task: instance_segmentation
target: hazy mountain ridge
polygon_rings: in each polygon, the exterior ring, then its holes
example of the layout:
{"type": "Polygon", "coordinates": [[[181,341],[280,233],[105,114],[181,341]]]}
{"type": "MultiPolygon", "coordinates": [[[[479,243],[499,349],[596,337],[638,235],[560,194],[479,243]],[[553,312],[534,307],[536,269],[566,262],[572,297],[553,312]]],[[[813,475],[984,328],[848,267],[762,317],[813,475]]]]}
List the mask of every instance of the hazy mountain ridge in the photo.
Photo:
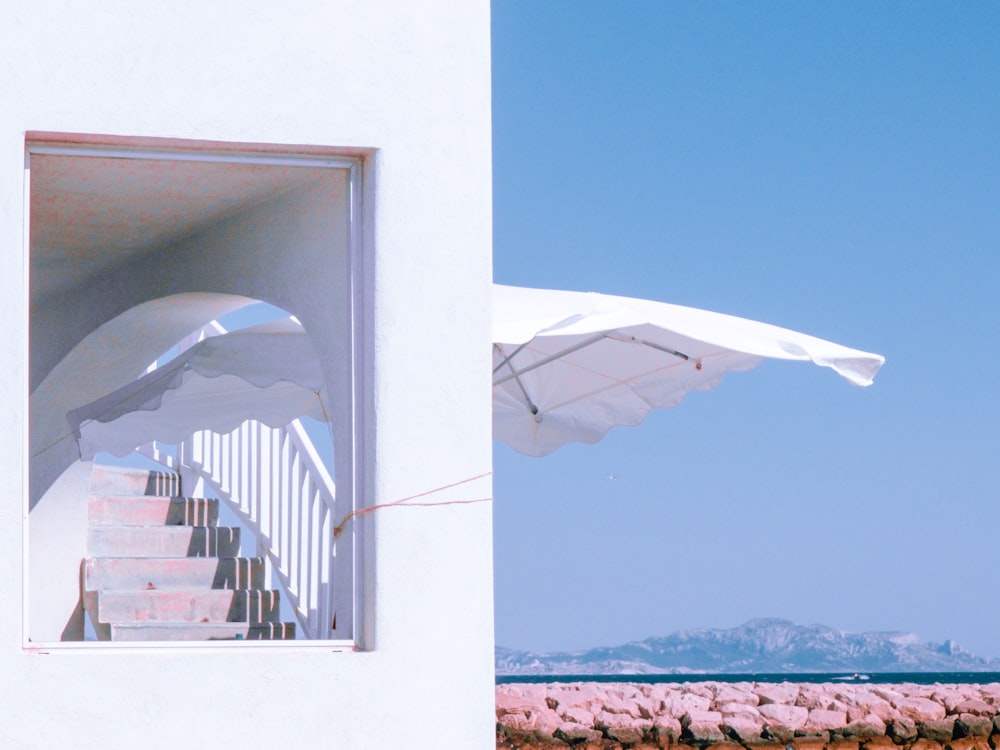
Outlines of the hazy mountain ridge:
{"type": "Polygon", "coordinates": [[[736,628],[687,630],[613,647],[604,647],[572,652],[534,653],[497,647],[495,661],[497,673],[507,675],[554,674],[614,674],[757,673],[973,671],[1000,671],[1000,660],[978,657],[949,640],[943,643],[923,643],[916,634],[899,632],[848,633],[821,625],[802,626],[786,620],[769,618],[752,620],[736,628]]]}

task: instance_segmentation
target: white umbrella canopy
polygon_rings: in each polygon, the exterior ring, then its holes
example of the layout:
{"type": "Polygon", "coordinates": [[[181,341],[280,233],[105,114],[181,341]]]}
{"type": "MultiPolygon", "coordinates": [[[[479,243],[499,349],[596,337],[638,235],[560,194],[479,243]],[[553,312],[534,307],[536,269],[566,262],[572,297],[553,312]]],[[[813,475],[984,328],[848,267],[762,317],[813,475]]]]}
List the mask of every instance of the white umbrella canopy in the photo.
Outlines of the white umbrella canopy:
{"type": "Polygon", "coordinates": [[[764,358],[807,361],[832,369],[854,385],[869,386],[885,358],[772,325],[718,313],[660,302],[593,293],[536,289],[493,285],[493,436],[518,452],[542,457],[569,442],[596,443],[615,425],[638,426],[652,409],[677,406],[690,391],[713,389],[727,372],[752,369],[764,358]]]}
{"type": "Polygon", "coordinates": [[[276,428],[305,415],[322,421],[326,420],[319,393],[323,385],[323,374],[311,342],[301,325],[287,318],[207,338],[159,368],[85,406],[70,411],[66,416],[77,438],[82,460],[90,460],[100,450],[123,457],[151,439],[173,444],[204,428],[227,433],[251,417],[276,428]]]}

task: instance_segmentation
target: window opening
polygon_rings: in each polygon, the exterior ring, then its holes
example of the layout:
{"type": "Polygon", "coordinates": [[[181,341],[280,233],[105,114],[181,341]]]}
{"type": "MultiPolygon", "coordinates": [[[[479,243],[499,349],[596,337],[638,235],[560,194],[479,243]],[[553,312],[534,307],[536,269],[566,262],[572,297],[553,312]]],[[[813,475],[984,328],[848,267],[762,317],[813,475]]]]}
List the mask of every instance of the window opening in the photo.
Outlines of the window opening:
{"type": "Polygon", "coordinates": [[[359,646],[359,576],[357,532],[333,541],[332,528],[359,505],[358,332],[360,162],[354,159],[230,152],[163,151],[28,144],[26,164],[31,307],[30,484],[27,512],[25,645],[64,643],[89,639],[144,643],[303,639],[359,646]],[[149,426],[149,434],[125,460],[99,451],[90,477],[82,460],[113,433],[130,445],[149,426]],[[250,417],[232,426],[224,419],[205,431],[237,387],[265,400],[233,401],[250,417]],[[306,327],[317,353],[311,370],[285,345],[306,327]],[[172,382],[147,400],[145,388],[162,376],[172,382]],[[274,351],[245,343],[271,337],[274,351]],[[196,400],[171,413],[183,394],[196,400]]]}

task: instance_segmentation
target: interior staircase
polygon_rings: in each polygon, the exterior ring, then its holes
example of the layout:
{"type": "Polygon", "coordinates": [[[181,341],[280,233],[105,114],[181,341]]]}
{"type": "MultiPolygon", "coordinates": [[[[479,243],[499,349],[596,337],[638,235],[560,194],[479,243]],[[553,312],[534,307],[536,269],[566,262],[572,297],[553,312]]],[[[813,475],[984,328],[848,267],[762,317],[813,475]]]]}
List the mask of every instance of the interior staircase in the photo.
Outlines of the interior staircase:
{"type": "Polygon", "coordinates": [[[99,640],[124,641],[284,640],[296,638],[296,623],[280,621],[279,591],[264,589],[264,560],[240,556],[240,528],[218,527],[219,500],[181,497],[178,476],[173,472],[93,466],[88,507],[89,522],[86,558],[82,566],[83,603],[99,640]]]}

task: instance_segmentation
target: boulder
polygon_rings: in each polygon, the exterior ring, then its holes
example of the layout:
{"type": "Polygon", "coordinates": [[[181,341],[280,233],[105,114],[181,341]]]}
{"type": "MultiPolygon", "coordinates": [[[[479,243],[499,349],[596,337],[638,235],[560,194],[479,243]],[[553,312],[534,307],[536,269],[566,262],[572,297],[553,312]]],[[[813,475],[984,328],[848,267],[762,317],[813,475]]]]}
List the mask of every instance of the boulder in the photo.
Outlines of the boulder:
{"type": "Polygon", "coordinates": [[[671,697],[671,702],[680,709],[680,713],[677,717],[690,710],[694,710],[709,711],[713,700],[709,697],[692,692],[690,693],[681,693],[671,697]]]}
{"type": "Polygon", "coordinates": [[[756,706],[745,703],[731,702],[717,706],[716,710],[722,714],[724,718],[728,718],[732,716],[743,716],[751,718],[755,720],[759,720],[760,714],[756,706]]]}
{"type": "Polygon", "coordinates": [[[684,727],[681,736],[681,740],[689,744],[704,745],[713,745],[724,742],[726,738],[721,729],[720,723],[704,722],[696,722],[690,723],[684,727]]]}
{"type": "Polygon", "coordinates": [[[616,713],[611,713],[603,711],[595,715],[593,722],[594,727],[600,729],[630,727],[637,726],[637,720],[628,714],[616,713]]]}
{"type": "Polygon", "coordinates": [[[804,730],[825,730],[836,729],[844,726],[848,723],[846,713],[842,711],[834,711],[822,709],[813,709],[808,712],[808,716],[802,727],[804,730]]]}
{"type": "Polygon", "coordinates": [[[955,721],[954,717],[937,720],[925,721],[917,724],[918,736],[934,742],[943,743],[950,741],[954,735],[955,721]]]}
{"type": "Polygon", "coordinates": [[[911,719],[899,716],[887,722],[886,733],[897,745],[908,744],[918,737],[916,723],[911,719]]]}
{"type": "Polygon", "coordinates": [[[764,730],[762,735],[765,740],[783,745],[787,745],[794,737],[794,730],[786,726],[779,724],[765,724],[764,730]]]}
{"type": "Polygon", "coordinates": [[[1000,711],[991,706],[980,698],[969,698],[956,705],[953,713],[962,714],[971,714],[991,717],[1000,711]]]}
{"type": "Polygon", "coordinates": [[[591,727],[594,725],[595,715],[586,709],[578,706],[567,706],[558,712],[559,716],[566,722],[591,727]]]}
{"type": "Polygon", "coordinates": [[[808,709],[838,710],[836,707],[832,708],[837,702],[835,698],[826,685],[818,684],[804,684],[799,686],[799,692],[794,704],[808,709]]]}
{"type": "Polygon", "coordinates": [[[682,731],[679,721],[666,717],[656,719],[654,723],[648,731],[649,739],[653,742],[660,748],[667,748],[671,747],[679,742],[682,731]]]}
{"type": "Polygon", "coordinates": [[[685,729],[693,724],[714,725],[717,727],[722,723],[723,717],[721,712],[695,709],[691,709],[680,718],[681,727],[685,729]]]}
{"type": "Polygon", "coordinates": [[[986,716],[970,713],[960,713],[955,721],[954,728],[954,737],[958,738],[971,737],[988,737],[991,733],[993,729],[993,718],[990,716],[986,716]]]}
{"type": "Polygon", "coordinates": [[[885,736],[886,730],[886,724],[873,714],[869,714],[864,719],[850,723],[836,730],[834,734],[845,739],[851,739],[866,740],[874,737],[885,736]]]}
{"type": "Polygon", "coordinates": [[[550,709],[545,709],[534,712],[530,718],[530,728],[537,732],[550,737],[558,727],[563,723],[563,719],[554,711],[550,709]]]}
{"type": "Polygon", "coordinates": [[[728,704],[743,704],[753,706],[759,705],[759,696],[753,692],[751,683],[734,683],[732,684],[722,684],[717,687],[713,703],[714,710],[722,710],[721,706],[728,704]]]}
{"type": "Polygon", "coordinates": [[[624,714],[636,719],[641,718],[640,710],[634,699],[626,699],[618,695],[609,694],[603,702],[601,707],[604,712],[611,713],[624,714]]]}
{"type": "Polygon", "coordinates": [[[756,745],[763,742],[763,723],[759,719],[755,719],[743,714],[734,714],[724,718],[721,728],[724,734],[731,739],[743,745],[756,745]]]}
{"type": "MultiPolygon", "coordinates": [[[[980,698],[990,704],[1000,707],[1000,683],[992,683],[990,684],[980,686],[979,693],[980,698]]],[[[998,708],[998,712],[1000,712],[1000,708],[998,708]]]]}
{"type": "Polygon", "coordinates": [[[497,689],[495,700],[496,714],[498,718],[511,713],[519,713],[530,716],[534,712],[545,706],[543,701],[535,697],[524,696],[520,691],[503,690],[497,689]]]}
{"type": "Polygon", "coordinates": [[[566,722],[556,729],[552,736],[570,745],[574,745],[589,741],[600,740],[603,736],[601,732],[585,726],[571,722],[566,722]]]}
{"type": "Polygon", "coordinates": [[[918,723],[923,722],[944,720],[947,711],[944,706],[927,698],[916,696],[899,698],[894,705],[900,715],[911,719],[918,723]]]}
{"type": "Polygon", "coordinates": [[[795,704],[799,694],[799,686],[791,683],[779,683],[777,684],[759,684],[753,689],[753,693],[757,695],[760,705],[769,704],[782,704],[791,705],[795,704]]]}
{"type": "Polygon", "coordinates": [[[555,703],[554,711],[564,707],[573,706],[578,706],[586,708],[592,712],[600,708],[606,698],[606,693],[598,683],[579,683],[571,685],[553,686],[546,693],[546,703],[555,703]]]}
{"type": "Polygon", "coordinates": [[[794,730],[801,728],[805,723],[809,714],[809,709],[793,705],[786,705],[774,703],[761,704],[758,709],[762,717],[770,724],[778,724],[794,730]]]}
{"type": "Polygon", "coordinates": [[[641,742],[644,738],[643,729],[633,726],[631,727],[610,727],[605,730],[605,734],[608,738],[616,741],[626,746],[633,746],[641,742]]]}
{"type": "Polygon", "coordinates": [[[853,692],[840,695],[839,699],[846,703],[849,722],[858,720],[869,714],[876,714],[884,723],[900,715],[890,702],[868,691],[857,690],[853,692]]]}

